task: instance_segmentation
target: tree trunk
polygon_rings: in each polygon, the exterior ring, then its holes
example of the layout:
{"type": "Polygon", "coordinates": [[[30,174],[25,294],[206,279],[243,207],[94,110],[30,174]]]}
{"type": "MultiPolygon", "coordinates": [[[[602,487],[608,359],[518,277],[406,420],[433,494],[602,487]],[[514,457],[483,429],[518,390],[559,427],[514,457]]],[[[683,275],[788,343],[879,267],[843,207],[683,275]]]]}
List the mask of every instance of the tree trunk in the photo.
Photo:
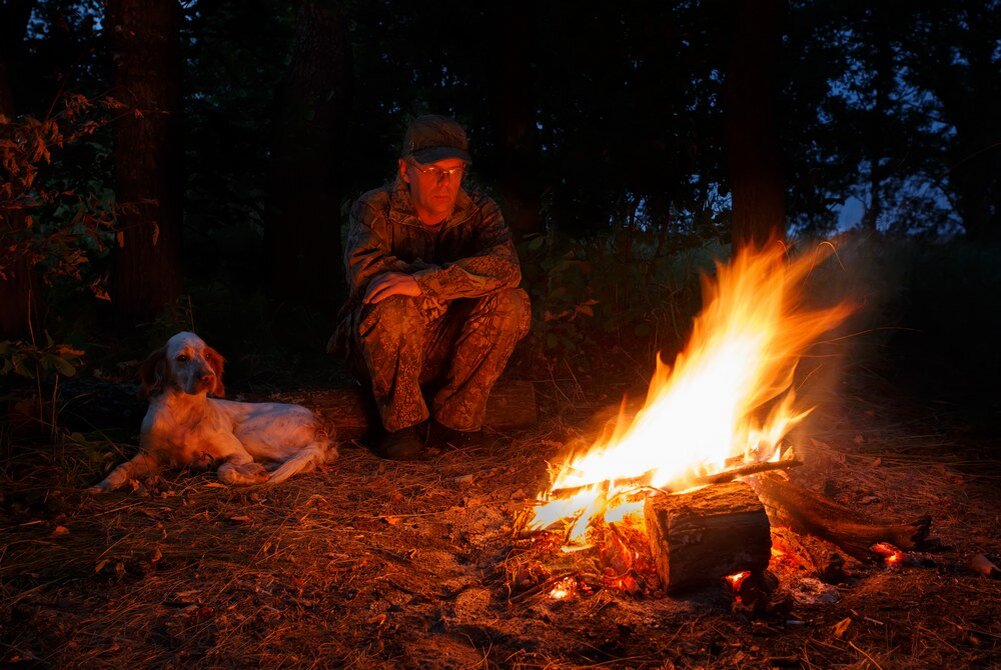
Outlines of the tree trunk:
{"type": "Polygon", "coordinates": [[[888,158],[886,150],[890,119],[890,95],[896,85],[896,71],[894,53],[888,34],[890,17],[886,15],[885,6],[876,2],[868,11],[870,30],[862,34],[871,38],[873,42],[871,48],[874,76],[873,87],[874,107],[871,112],[871,121],[868,126],[870,135],[867,141],[870,167],[869,181],[870,199],[861,221],[863,228],[876,232],[878,223],[883,211],[883,185],[890,172],[889,167],[883,161],[888,158]]]}
{"type": "MultiPolygon", "coordinates": [[[[0,266],[4,266],[4,275],[0,277],[0,340],[25,339],[38,325],[38,294],[34,271],[30,263],[25,259],[14,261],[10,267],[0,258],[0,266]]],[[[34,0],[11,0],[0,5],[0,117],[5,117],[7,121],[0,120],[0,140],[8,135],[4,124],[16,117],[14,94],[14,68],[21,50],[28,21],[34,4],[34,0]]],[[[16,238],[24,233],[26,217],[21,210],[9,211],[0,211],[0,241],[10,236],[16,238]]]]}
{"type": "Polygon", "coordinates": [[[181,292],[180,251],[181,217],[181,149],[179,116],[181,99],[179,34],[180,10],[176,0],[108,0],[105,28],[109,37],[114,70],[113,95],[126,105],[126,109],[113,125],[118,209],[118,243],[114,250],[109,290],[116,319],[123,326],[150,319],[175,303],[181,292]]]}
{"type": "Polygon", "coordinates": [[[740,0],[734,4],[736,24],[724,86],[724,120],[725,142],[732,197],[732,232],[735,246],[754,242],[760,246],[772,238],[784,239],[786,226],[784,201],[783,162],[775,115],[775,102],[778,54],[781,41],[781,25],[787,4],[786,0],[740,0]]]}
{"type": "Polygon", "coordinates": [[[541,196],[538,175],[540,147],[533,96],[532,56],[538,49],[534,35],[536,20],[536,5],[526,0],[492,5],[491,36],[492,55],[487,60],[492,63],[490,83],[496,138],[500,203],[515,239],[543,231],[544,224],[541,212],[541,196]]]}
{"type": "Polygon", "coordinates": [[[341,200],[343,193],[339,181],[352,84],[350,46],[345,19],[337,6],[314,0],[304,0],[297,7],[295,33],[288,70],[278,94],[268,213],[266,221],[265,247],[272,297],[281,303],[296,303],[325,308],[332,314],[343,283],[341,252],[341,200]]]}

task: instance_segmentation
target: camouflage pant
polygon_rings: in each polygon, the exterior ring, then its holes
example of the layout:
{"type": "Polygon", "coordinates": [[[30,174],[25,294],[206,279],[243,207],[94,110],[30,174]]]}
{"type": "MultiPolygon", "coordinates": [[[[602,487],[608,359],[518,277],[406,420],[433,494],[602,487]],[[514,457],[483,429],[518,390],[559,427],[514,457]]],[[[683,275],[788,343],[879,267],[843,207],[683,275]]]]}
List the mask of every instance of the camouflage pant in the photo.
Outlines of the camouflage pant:
{"type": "Polygon", "coordinates": [[[353,361],[358,372],[367,373],[385,430],[394,431],[423,422],[433,413],[434,419],[446,427],[463,431],[478,430],[482,425],[489,393],[503,370],[517,342],[528,333],[531,303],[523,289],[504,289],[479,299],[458,299],[445,304],[446,309],[436,309],[421,297],[393,296],[375,304],[361,306],[352,348],[364,361],[353,361]],[[426,387],[432,396],[432,412],[428,408],[422,387],[426,387]]]}

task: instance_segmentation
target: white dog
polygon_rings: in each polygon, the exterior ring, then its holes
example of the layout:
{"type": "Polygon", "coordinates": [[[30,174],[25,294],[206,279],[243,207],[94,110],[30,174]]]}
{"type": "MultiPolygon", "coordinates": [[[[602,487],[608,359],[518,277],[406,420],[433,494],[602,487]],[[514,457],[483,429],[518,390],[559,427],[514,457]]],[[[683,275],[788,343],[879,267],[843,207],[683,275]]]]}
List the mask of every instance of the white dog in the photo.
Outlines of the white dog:
{"type": "Polygon", "coordinates": [[[219,479],[228,484],[277,484],[299,472],[311,470],[320,463],[334,461],[338,451],[322,421],[307,408],[292,404],[236,402],[206,397],[224,395],[222,376],[224,359],[193,332],[180,332],[169,339],[164,347],[150,354],[140,369],[143,389],[151,401],[142,423],[139,453],[129,461],[120,465],[101,482],[87,491],[97,493],[118,489],[131,479],[155,474],[163,467],[216,466],[219,479]],[[259,461],[275,464],[271,473],[259,461]]]}

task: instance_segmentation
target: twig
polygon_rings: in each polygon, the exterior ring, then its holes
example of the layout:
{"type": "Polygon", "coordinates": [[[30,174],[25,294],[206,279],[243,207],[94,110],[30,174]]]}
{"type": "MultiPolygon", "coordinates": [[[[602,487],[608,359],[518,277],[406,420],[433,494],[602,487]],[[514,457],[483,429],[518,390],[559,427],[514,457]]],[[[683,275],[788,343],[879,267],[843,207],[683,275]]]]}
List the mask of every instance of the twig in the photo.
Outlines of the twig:
{"type": "Polygon", "coordinates": [[[523,592],[508,599],[508,604],[518,604],[528,599],[541,593],[548,588],[565,579],[574,575],[575,571],[571,571],[555,575],[535,586],[523,592]]]}
{"type": "Polygon", "coordinates": [[[45,667],[52,667],[50,663],[28,651],[8,643],[0,641],[0,644],[28,658],[29,658],[45,667]]]}
{"type": "Polygon", "coordinates": [[[802,465],[802,461],[794,459],[779,460],[781,461],[752,463],[741,467],[711,475],[698,478],[696,481],[703,484],[718,484],[730,482],[737,478],[774,470],[785,470],[802,465]]]}
{"type": "MultiPolygon", "coordinates": [[[[777,461],[753,463],[714,474],[694,478],[693,482],[697,485],[705,485],[718,484],[730,482],[737,478],[774,470],[784,470],[802,465],[802,461],[791,459],[777,461]]],[[[550,493],[551,497],[561,498],[571,497],[591,487],[603,485],[607,488],[612,483],[619,487],[643,487],[656,488],[649,485],[647,481],[656,470],[650,470],[636,477],[611,480],[606,480],[605,482],[555,489],[550,493]]]]}
{"type": "Polygon", "coordinates": [[[854,649],[860,653],[868,659],[878,670],[882,670],[882,668],[875,659],[862,649],[853,643],[854,642],[849,641],[848,644],[854,649]]]}

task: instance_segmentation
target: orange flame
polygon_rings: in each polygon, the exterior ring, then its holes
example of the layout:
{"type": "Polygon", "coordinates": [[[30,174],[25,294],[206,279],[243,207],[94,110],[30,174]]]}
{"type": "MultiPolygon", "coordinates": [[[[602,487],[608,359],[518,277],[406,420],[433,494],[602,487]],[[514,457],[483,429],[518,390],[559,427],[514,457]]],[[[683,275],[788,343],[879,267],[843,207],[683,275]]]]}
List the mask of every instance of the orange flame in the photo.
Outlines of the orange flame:
{"type": "Polygon", "coordinates": [[[583,535],[591,519],[598,514],[611,522],[625,514],[640,509],[642,502],[623,503],[626,493],[642,486],[679,490],[691,486],[695,477],[721,471],[736,456],[743,464],[777,458],[781,439],[811,411],[797,408],[792,386],[796,363],[820,334],[838,325],[852,310],[844,303],[828,309],[812,310],[803,307],[802,286],[807,275],[831,250],[830,246],[789,261],[781,244],[774,243],[763,248],[738,250],[730,266],[717,263],[717,278],[703,278],[705,310],[696,318],[689,344],[670,367],[659,359],[644,407],[630,423],[622,412],[613,430],[582,453],[575,454],[554,476],[549,491],[539,497],[545,503],[535,508],[532,527],[545,527],[561,519],[575,520],[570,536],[574,541],[583,535]]]}

